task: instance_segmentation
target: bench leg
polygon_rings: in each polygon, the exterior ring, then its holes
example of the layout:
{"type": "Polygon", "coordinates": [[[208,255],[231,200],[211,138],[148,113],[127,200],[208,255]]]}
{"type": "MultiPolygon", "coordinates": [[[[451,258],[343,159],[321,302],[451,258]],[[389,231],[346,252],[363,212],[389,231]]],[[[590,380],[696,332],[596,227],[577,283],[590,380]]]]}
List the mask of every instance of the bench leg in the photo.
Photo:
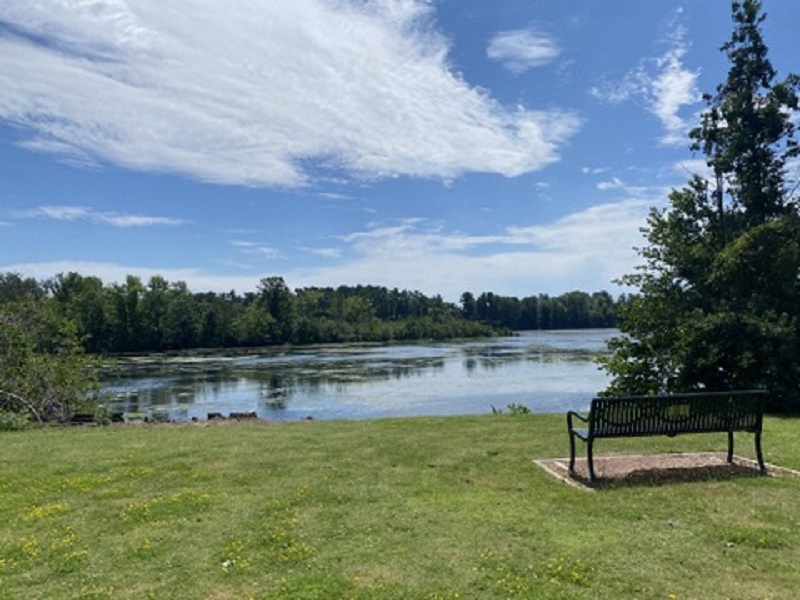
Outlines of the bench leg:
{"type": "Polygon", "coordinates": [[[755,438],[755,446],[758,464],[759,468],[762,473],[766,473],[766,467],[763,458],[761,443],[761,433],[756,431],[755,438]]]}
{"type": "Polygon", "coordinates": [[[734,438],[733,431],[728,431],[728,445],[727,462],[732,464],[733,460],[734,438]]]}
{"type": "Polygon", "coordinates": [[[569,434],[570,448],[569,474],[574,475],[575,459],[575,438],[574,440],[575,435],[571,430],[569,434]]]}
{"type": "Polygon", "coordinates": [[[594,440],[590,436],[590,438],[587,442],[587,457],[589,476],[590,482],[595,483],[596,479],[593,462],[593,444],[594,440]]]}

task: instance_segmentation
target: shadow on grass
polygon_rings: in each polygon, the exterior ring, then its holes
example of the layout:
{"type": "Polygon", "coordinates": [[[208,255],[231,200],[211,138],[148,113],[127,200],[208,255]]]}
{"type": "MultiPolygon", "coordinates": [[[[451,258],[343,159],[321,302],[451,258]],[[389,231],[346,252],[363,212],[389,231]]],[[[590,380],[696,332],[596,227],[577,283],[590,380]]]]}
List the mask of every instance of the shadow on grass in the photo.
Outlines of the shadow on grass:
{"type": "Polygon", "coordinates": [[[596,489],[605,489],[627,487],[657,487],[685,483],[717,481],[726,481],[735,479],[760,477],[764,476],[757,467],[743,465],[735,464],[680,467],[656,467],[635,469],[626,474],[605,476],[600,475],[595,483],[590,482],[587,477],[577,476],[573,478],[589,488],[596,489]]]}
{"type": "MultiPolygon", "coordinates": [[[[629,487],[655,487],[695,482],[724,481],[747,478],[764,477],[754,461],[736,456],[732,463],[728,463],[723,453],[688,453],[683,454],[633,455],[614,455],[595,458],[595,472],[598,478],[594,483],[589,480],[587,461],[582,458],[576,459],[575,474],[569,474],[568,459],[552,459],[536,461],[537,464],[549,473],[571,485],[591,491],[629,487]]],[[[766,476],[778,476],[786,474],[800,475],[799,473],[769,465],[766,476]]]]}

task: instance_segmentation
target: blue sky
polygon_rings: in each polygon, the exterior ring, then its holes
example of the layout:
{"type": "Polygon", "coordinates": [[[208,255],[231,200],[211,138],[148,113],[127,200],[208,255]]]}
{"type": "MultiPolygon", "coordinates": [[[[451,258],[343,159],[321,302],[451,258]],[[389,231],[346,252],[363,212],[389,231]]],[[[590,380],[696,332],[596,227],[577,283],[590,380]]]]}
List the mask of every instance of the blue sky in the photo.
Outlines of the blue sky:
{"type": "MultiPolygon", "coordinates": [[[[291,287],[373,284],[438,294],[454,302],[464,290],[522,296],[575,290],[621,292],[611,281],[633,268],[648,208],[665,204],[669,190],[705,168],[702,159],[689,153],[686,135],[702,109],[701,92],[713,92],[728,68],[720,48],[732,29],[729,2],[654,0],[225,0],[0,0],[0,269],[42,279],[70,270],[120,283],[129,274],[186,281],[193,291],[252,291],[262,277],[281,275],[291,287]]],[[[800,1],[766,0],[765,36],[779,77],[798,69],[800,1]]]]}

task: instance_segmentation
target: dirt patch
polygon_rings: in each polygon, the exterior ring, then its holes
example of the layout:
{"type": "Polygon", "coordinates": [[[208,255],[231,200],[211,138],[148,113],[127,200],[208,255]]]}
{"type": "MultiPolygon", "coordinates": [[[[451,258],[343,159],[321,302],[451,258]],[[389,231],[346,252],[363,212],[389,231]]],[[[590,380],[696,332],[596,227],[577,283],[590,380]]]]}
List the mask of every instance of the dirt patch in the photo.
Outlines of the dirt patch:
{"type": "MultiPolygon", "coordinates": [[[[727,462],[725,453],[712,453],[681,453],[638,455],[607,455],[594,458],[594,468],[597,480],[594,484],[589,481],[587,462],[585,458],[576,458],[575,475],[569,474],[569,458],[545,459],[533,461],[540,467],[553,476],[573,486],[588,490],[625,486],[654,486],[684,482],[710,480],[721,480],[745,477],[763,477],[756,462],[750,459],[735,456],[732,463],[727,462]]],[[[768,464],[766,476],[800,476],[800,472],[768,464]]]]}

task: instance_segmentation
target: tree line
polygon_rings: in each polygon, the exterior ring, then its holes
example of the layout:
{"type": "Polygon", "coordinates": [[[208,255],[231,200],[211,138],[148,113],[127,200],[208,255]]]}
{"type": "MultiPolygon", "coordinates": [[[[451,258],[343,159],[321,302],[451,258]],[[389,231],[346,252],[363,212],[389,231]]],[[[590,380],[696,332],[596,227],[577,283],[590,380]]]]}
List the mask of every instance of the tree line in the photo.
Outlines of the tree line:
{"type": "Polygon", "coordinates": [[[521,299],[484,292],[477,296],[465,291],[459,305],[419,292],[368,285],[290,289],[281,277],[262,278],[255,292],[238,293],[191,292],[183,281],[171,282],[158,275],[145,282],[131,275],[122,283],[105,284],[100,278],[71,272],[41,282],[12,273],[0,274],[0,305],[24,300],[52,304],[58,313],[75,325],[78,338],[88,353],[114,353],[260,346],[293,343],[302,344],[364,341],[376,342],[485,336],[507,333],[511,330],[613,327],[616,323],[616,303],[609,293],[572,292],[559,296],[537,295],[521,299]]]}
{"type": "Polygon", "coordinates": [[[462,314],[465,318],[490,323],[495,323],[513,330],[542,330],[565,329],[606,328],[616,327],[618,322],[617,312],[618,306],[627,302],[629,298],[623,294],[617,301],[606,291],[597,292],[590,294],[580,291],[572,291],[558,296],[543,294],[529,296],[522,299],[485,292],[476,297],[470,292],[463,293],[460,300],[462,314]]]}

